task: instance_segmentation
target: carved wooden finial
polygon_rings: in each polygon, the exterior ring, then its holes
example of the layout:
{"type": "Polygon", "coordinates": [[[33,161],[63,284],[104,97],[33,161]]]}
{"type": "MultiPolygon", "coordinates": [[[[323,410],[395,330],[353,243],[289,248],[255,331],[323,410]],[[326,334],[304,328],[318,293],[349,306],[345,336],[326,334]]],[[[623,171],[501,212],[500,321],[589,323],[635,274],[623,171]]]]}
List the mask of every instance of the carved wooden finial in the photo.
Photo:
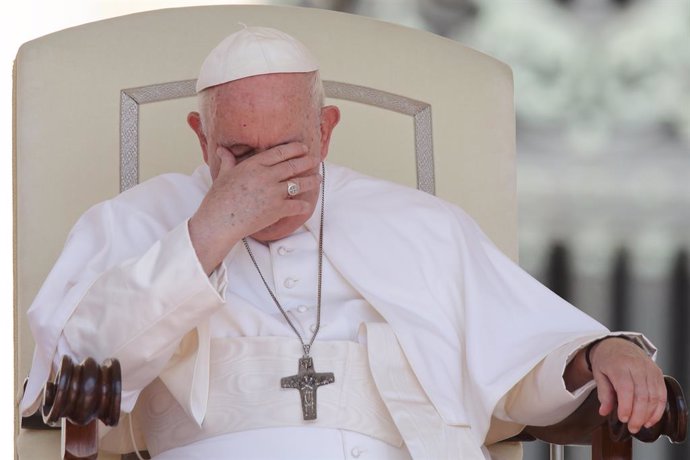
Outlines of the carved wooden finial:
{"type": "Polygon", "coordinates": [[[119,420],[122,382],[120,365],[118,361],[113,359],[107,359],[100,366],[91,358],[85,359],[81,364],[77,365],[67,356],[63,356],[60,368],[53,382],[47,382],[44,391],[42,410],[43,419],[46,424],[53,425],[59,423],[60,418],[65,417],[75,425],[85,425],[98,418],[107,426],[116,426],[119,420]]]}

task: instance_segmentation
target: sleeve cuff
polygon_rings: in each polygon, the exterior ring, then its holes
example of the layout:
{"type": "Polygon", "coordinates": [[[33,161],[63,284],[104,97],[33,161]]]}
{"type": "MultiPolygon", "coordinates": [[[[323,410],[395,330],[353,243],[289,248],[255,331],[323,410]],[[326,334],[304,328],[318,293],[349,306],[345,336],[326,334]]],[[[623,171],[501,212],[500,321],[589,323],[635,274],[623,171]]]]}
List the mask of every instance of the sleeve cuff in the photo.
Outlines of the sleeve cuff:
{"type": "Polygon", "coordinates": [[[575,355],[577,351],[603,335],[598,334],[586,336],[566,344],[553,351],[528,373],[499,403],[494,414],[497,418],[529,425],[545,426],[558,422],[577,408],[586,398],[595,385],[594,381],[589,382],[573,392],[568,391],[563,380],[563,375],[566,365],[575,355]]]}
{"type": "Polygon", "coordinates": [[[637,332],[621,331],[611,332],[607,337],[624,336],[637,345],[647,353],[651,359],[656,360],[657,356],[657,349],[652,342],[648,339],[642,334],[637,332]]]}
{"type": "MultiPolygon", "coordinates": [[[[208,277],[208,281],[213,289],[214,289],[223,302],[225,302],[227,284],[227,270],[224,262],[221,263],[208,277]]],[[[191,241],[191,237],[189,233],[189,220],[187,220],[184,226],[186,239],[185,241],[188,246],[188,250],[193,254],[196,254],[191,241]]],[[[201,265],[197,257],[197,262],[199,269],[203,271],[201,265]]]]}
{"type": "Polygon", "coordinates": [[[127,378],[123,380],[123,390],[143,388],[150,380],[152,369],[163,366],[174,352],[181,339],[190,331],[208,319],[224,302],[226,280],[224,267],[219,267],[209,279],[196,257],[185,222],[172,230],[138,258],[129,260],[105,273],[94,283],[78,305],[63,331],[63,338],[70,349],[80,356],[92,356],[98,360],[113,356],[120,359],[124,376],[127,369],[127,378]]]}

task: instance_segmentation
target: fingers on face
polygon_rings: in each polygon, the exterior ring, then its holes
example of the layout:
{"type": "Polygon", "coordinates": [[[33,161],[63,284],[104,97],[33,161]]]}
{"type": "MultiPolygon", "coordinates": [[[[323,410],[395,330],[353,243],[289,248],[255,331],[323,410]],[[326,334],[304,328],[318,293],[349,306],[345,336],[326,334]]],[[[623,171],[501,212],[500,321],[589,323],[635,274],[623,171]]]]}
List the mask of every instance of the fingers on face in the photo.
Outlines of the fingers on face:
{"type": "Polygon", "coordinates": [[[276,146],[264,151],[261,155],[262,159],[262,163],[266,166],[272,166],[286,162],[289,160],[303,156],[309,151],[306,145],[300,142],[290,142],[292,143],[283,144],[276,146]]]}
{"type": "Polygon", "coordinates": [[[318,157],[310,155],[306,155],[301,157],[289,159],[279,164],[274,166],[278,180],[284,181],[289,179],[294,180],[300,176],[311,171],[319,165],[321,161],[318,157]]]}
{"type": "Polygon", "coordinates": [[[291,199],[285,201],[283,210],[282,217],[288,217],[307,214],[312,211],[312,204],[307,201],[303,200],[295,199],[291,199]]]}
{"type": "Polygon", "coordinates": [[[305,144],[298,142],[291,142],[293,143],[282,144],[257,154],[255,156],[257,164],[269,168],[271,177],[278,181],[284,181],[308,173],[320,164],[321,160],[318,155],[308,155],[309,150],[305,144]]]}

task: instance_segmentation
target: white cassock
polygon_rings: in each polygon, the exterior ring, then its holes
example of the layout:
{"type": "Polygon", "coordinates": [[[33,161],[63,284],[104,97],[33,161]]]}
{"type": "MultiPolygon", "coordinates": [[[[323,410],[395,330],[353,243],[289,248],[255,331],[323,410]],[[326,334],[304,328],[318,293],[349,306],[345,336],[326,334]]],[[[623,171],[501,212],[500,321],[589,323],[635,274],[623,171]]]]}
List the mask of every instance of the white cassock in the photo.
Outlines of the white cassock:
{"type": "MultiPolygon", "coordinates": [[[[87,211],[72,230],[64,250],[28,313],[37,348],[21,410],[30,411],[53,364],[63,354],[100,360],[117,356],[123,366],[123,411],[134,411],[133,426],[142,432],[146,447],[161,459],[216,458],[233,451],[235,458],[453,458],[482,459],[500,456],[501,446],[490,451],[484,446],[519,432],[524,424],[553,424],[581,404],[593,382],[570,394],[561,379],[566,363],[585,343],[609,333],[604,327],[550,292],[498,251],[463,211],[428,194],[375,179],[332,164],[327,165],[322,327],[312,351],[316,372],[335,372],[335,383],[318,389],[318,419],[304,423],[297,391],[278,387],[280,378],[296,373],[301,350],[298,340],[273,303],[242,245],[236,245],[213,275],[206,277],[192,248],[186,224],[212,184],[207,167],[202,166],[191,176],[168,174],[153,179],[87,211]]],[[[266,246],[251,242],[259,266],[296,327],[309,340],[315,323],[319,205],[313,216],[295,234],[266,246]]],[[[128,436],[113,431],[105,441],[114,445],[128,436]]],[[[639,342],[654,354],[653,346],[641,338],[639,342]]]]}

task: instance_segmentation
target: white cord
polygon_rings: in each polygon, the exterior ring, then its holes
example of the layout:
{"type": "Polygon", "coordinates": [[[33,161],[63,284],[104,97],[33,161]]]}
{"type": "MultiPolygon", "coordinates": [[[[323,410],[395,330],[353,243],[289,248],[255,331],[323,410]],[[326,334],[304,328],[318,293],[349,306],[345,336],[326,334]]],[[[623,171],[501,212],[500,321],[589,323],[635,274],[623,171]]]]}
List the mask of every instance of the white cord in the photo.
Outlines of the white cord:
{"type": "Polygon", "coordinates": [[[138,459],[141,460],[145,460],[140,454],[138,449],[136,445],[133,428],[133,418],[131,413],[128,413],[129,422],[129,426],[130,438],[132,445],[134,448],[134,452],[138,459]]]}

